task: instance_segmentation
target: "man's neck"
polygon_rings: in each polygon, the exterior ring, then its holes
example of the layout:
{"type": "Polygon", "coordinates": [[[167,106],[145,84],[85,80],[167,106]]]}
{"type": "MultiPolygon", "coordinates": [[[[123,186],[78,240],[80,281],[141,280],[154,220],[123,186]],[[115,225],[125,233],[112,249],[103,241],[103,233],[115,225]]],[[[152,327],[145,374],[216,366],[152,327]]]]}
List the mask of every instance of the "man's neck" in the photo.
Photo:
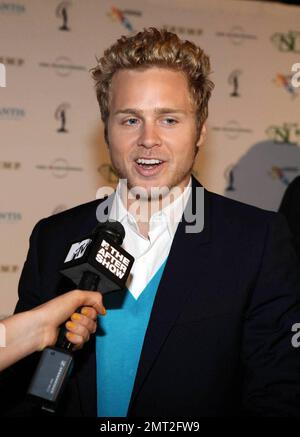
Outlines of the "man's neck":
{"type": "Polygon", "coordinates": [[[123,203],[127,209],[132,215],[135,219],[139,229],[140,234],[147,238],[148,238],[150,222],[151,216],[155,213],[162,210],[168,205],[172,203],[181,195],[188,184],[186,186],[182,187],[177,186],[172,188],[163,198],[145,199],[140,199],[132,198],[132,196],[128,196],[128,190],[122,191],[122,199],[123,203]]]}

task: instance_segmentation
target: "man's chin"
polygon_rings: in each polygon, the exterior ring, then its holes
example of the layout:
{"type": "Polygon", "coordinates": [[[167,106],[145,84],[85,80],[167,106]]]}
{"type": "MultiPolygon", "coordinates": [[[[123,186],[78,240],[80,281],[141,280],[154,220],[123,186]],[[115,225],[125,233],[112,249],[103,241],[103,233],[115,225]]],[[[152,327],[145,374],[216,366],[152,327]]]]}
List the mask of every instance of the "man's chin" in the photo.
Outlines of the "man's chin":
{"type": "Polygon", "coordinates": [[[160,185],[158,186],[146,184],[133,184],[135,185],[128,184],[128,189],[133,197],[141,200],[148,201],[152,201],[161,199],[168,195],[170,191],[168,186],[166,185],[160,185]]]}

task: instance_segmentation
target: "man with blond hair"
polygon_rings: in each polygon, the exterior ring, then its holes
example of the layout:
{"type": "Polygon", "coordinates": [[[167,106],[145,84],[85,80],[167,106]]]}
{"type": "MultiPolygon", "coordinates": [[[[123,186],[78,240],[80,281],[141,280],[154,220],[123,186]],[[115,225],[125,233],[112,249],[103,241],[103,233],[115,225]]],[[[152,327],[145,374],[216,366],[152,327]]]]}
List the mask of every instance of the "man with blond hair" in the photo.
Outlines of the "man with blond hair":
{"type": "Polygon", "coordinates": [[[300,351],[292,345],[292,328],[300,318],[299,263],[289,243],[289,235],[283,218],[279,215],[237,202],[207,191],[192,175],[193,164],[205,137],[208,103],[213,87],[210,77],[210,64],[208,56],[192,42],[180,40],[176,34],[151,27],[132,36],[122,37],[106,51],[92,71],[104,126],[105,137],[112,164],[120,179],[115,192],[107,199],[89,203],[40,221],[32,233],[30,249],[21,279],[17,311],[31,308],[73,287],[59,276],[61,258],[52,254],[64,254],[65,245],[82,235],[88,234],[102,217],[120,221],[127,232],[122,246],[136,258],[124,290],[103,296],[107,314],[99,319],[97,336],[77,354],[74,376],[67,389],[58,414],[69,416],[87,416],[110,417],[116,416],[181,417],[212,416],[296,416],[300,414],[300,351]]]}

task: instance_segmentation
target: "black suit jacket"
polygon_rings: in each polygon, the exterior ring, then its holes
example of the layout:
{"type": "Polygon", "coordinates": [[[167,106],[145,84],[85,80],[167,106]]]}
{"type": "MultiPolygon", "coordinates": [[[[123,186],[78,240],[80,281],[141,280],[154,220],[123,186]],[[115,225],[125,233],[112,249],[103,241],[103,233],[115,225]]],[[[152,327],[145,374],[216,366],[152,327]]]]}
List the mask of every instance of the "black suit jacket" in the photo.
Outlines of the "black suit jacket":
{"type": "Polygon", "coordinates": [[[286,218],[292,234],[293,236],[293,242],[296,252],[300,259],[300,176],[298,176],[290,183],[285,192],[279,209],[279,212],[283,214],[286,218]]]}
{"type": "MultiPolygon", "coordinates": [[[[228,199],[205,190],[205,227],[200,234],[185,233],[185,220],[179,223],[154,303],[142,350],[128,414],[134,416],[170,417],[260,415],[265,416],[300,416],[300,349],[291,345],[293,323],[300,322],[300,295],[298,259],[289,243],[289,232],[282,216],[228,199]]],[[[29,253],[21,276],[17,311],[28,310],[74,287],[59,274],[69,242],[80,238],[91,231],[96,224],[96,209],[98,200],[40,221],[35,227],[31,236],[29,253]]],[[[58,414],[66,416],[96,416],[96,391],[95,342],[93,338],[82,350],[76,353],[76,365],[58,414]]],[[[34,367],[34,358],[21,361],[14,370],[15,379],[21,376],[24,388],[29,381],[34,367]]],[[[27,411],[17,409],[12,401],[14,414],[34,414],[27,403],[27,411]]],[[[195,199],[195,189],[200,185],[193,177],[191,201],[195,199]]]]}

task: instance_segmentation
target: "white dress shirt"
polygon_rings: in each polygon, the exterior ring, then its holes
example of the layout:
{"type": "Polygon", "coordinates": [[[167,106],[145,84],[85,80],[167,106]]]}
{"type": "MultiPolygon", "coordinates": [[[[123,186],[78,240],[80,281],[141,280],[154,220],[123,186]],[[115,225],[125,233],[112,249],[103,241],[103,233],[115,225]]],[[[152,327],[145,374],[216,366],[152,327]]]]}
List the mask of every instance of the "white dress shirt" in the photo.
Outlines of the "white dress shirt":
{"type": "Polygon", "coordinates": [[[124,226],[125,232],[125,236],[122,247],[132,255],[135,259],[134,263],[127,281],[126,286],[136,301],[149,282],[166,259],[169,253],[178,224],[180,221],[191,191],[191,177],[189,183],[182,193],[172,202],[159,211],[152,213],[149,223],[149,227],[148,238],[144,237],[140,232],[135,218],[124,205],[121,194],[125,186],[123,180],[119,181],[113,201],[109,216],[109,219],[117,220],[124,226]]]}

